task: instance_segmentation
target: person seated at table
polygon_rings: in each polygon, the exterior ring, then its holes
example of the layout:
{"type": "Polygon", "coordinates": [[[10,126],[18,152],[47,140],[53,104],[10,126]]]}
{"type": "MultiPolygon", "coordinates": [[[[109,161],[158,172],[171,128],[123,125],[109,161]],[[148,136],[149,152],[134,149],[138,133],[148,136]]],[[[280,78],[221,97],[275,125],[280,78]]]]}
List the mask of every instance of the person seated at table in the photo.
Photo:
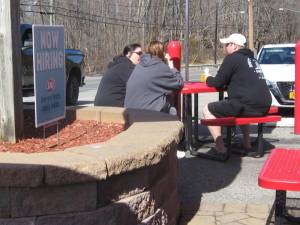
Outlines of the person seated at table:
{"type": "Polygon", "coordinates": [[[123,54],[118,56],[114,57],[113,62],[108,63],[108,68],[102,78],[100,83],[98,87],[97,93],[95,97],[94,104],[96,106],[107,106],[122,107],[124,106],[124,102],[126,90],[126,84],[136,64],[138,64],[140,60],[140,56],[142,55],[141,45],[136,43],[128,45],[124,47],[123,54]]]}
{"type": "Polygon", "coordinates": [[[180,90],[183,86],[183,80],[179,71],[174,67],[173,62],[170,58],[169,55],[164,52],[164,47],[162,43],[158,41],[152,41],[149,45],[146,53],[141,56],[140,62],[133,71],[127,83],[125,102],[125,107],[128,108],[144,109],[148,110],[159,111],[176,115],[176,110],[172,104],[172,94],[180,90]]]}
{"type": "MultiPolygon", "coordinates": [[[[226,38],[220,39],[220,42],[224,44],[224,48],[226,56],[215,77],[211,76],[206,77],[206,84],[210,87],[227,90],[228,98],[220,101],[209,103],[203,107],[203,115],[205,119],[214,119],[220,117],[250,117],[263,116],[267,114],[271,104],[272,99],[261,69],[251,50],[244,47],[247,39],[241,34],[235,33],[226,38]]],[[[217,126],[207,126],[215,142],[215,148],[212,149],[212,152],[225,156],[226,150],[221,133],[221,127],[217,126]]],[[[249,125],[242,125],[241,129],[243,136],[243,148],[247,150],[251,148],[249,125]]]]}

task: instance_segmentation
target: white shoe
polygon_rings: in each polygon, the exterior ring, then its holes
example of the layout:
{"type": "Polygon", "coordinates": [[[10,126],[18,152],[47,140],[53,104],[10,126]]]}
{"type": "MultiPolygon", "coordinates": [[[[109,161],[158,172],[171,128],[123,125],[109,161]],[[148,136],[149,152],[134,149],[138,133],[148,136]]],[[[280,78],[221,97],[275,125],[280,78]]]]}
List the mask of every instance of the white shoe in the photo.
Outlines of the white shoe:
{"type": "Polygon", "coordinates": [[[180,159],[185,157],[185,152],[183,151],[178,151],[177,149],[177,158],[180,159]]]}

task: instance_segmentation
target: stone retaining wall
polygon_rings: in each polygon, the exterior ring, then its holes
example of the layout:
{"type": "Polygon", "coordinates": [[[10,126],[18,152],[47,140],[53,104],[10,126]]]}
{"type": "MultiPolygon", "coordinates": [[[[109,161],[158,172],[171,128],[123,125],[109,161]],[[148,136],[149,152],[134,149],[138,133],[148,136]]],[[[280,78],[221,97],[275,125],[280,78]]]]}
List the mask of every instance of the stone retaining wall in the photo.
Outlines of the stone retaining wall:
{"type": "Polygon", "coordinates": [[[77,119],[91,119],[103,122],[114,122],[126,124],[129,128],[105,143],[70,148],[62,152],[35,153],[31,154],[15,153],[0,153],[0,225],[116,225],[143,225],[162,224],[175,225],[179,211],[179,202],[177,190],[177,168],[176,147],[182,134],[182,123],[177,121],[175,117],[160,113],[140,110],[129,110],[121,108],[95,107],[73,108],[77,119]]]}

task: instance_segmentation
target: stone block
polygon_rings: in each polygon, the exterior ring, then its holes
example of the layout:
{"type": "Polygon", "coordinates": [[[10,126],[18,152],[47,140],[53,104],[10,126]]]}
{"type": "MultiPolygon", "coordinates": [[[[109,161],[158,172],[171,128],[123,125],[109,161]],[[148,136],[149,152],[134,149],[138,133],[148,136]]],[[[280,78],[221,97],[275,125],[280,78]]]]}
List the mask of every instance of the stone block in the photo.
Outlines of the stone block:
{"type": "Polygon", "coordinates": [[[81,120],[94,120],[100,122],[101,120],[101,107],[85,107],[83,108],[77,108],[76,111],[76,119],[81,120]]]}
{"type": "Polygon", "coordinates": [[[77,213],[60,215],[46,216],[42,216],[37,218],[35,225],[137,225],[138,221],[136,215],[132,213],[130,209],[127,205],[119,203],[113,203],[113,204],[91,212],[83,213],[77,213]]]}
{"type": "Polygon", "coordinates": [[[11,217],[23,217],[45,215],[63,213],[75,212],[91,210],[96,210],[96,202],[97,196],[96,187],[96,183],[89,183],[87,184],[77,184],[61,186],[56,186],[33,188],[11,188],[10,192],[11,204],[11,217]]]}
{"type": "Polygon", "coordinates": [[[249,218],[241,220],[240,219],[239,223],[245,225],[265,225],[267,220],[268,219],[261,220],[263,219],[252,218],[249,218]]]}
{"type": "Polygon", "coordinates": [[[159,121],[178,121],[178,117],[177,116],[173,116],[165,113],[153,111],[137,109],[126,109],[126,111],[128,114],[128,121],[130,124],[140,122],[151,122],[151,123],[159,121]]]}
{"type": "Polygon", "coordinates": [[[0,153],[0,186],[3,187],[13,187],[11,186],[17,187],[21,186],[34,187],[41,185],[43,182],[43,166],[34,164],[28,159],[28,154],[18,153],[0,153]]]}
{"type": "Polygon", "coordinates": [[[249,213],[256,213],[258,212],[263,213],[267,213],[265,214],[269,213],[270,207],[268,204],[248,204],[246,208],[246,212],[249,213]]]}
{"type": "MultiPolygon", "coordinates": [[[[215,212],[209,211],[199,211],[195,213],[196,215],[201,216],[214,216],[217,214],[215,212]]],[[[225,215],[224,214],[222,211],[223,214],[221,215],[225,215]]],[[[220,213],[219,211],[218,213],[220,213]]]]}
{"type": "Polygon", "coordinates": [[[247,224],[242,224],[239,222],[233,222],[225,223],[217,222],[216,225],[249,225],[247,224]]]}
{"type": "Polygon", "coordinates": [[[161,160],[160,162],[156,164],[149,167],[149,181],[152,186],[153,186],[168,173],[170,172],[170,167],[169,163],[170,153],[169,155],[165,155],[161,160]]]}
{"type": "Polygon", "coordinates": [[[0,154],[0,186],[25,187],[35,187],[45,185],[43,184],[56,185],[84,182],[99,180],[106,178],[107,174],[105,161],[101,158],[93,156],[95,155],[90,156],[88,151],[91,147],[80,146],[79,149],[85,149],[81,152],[62,151],[56,152],[51,152],[27,154],[20,153],[0,154]]]}
{"type": "Polygon", "coordinates": [[[151,191],[154,197],[155,201],[155,203],[159,206],[163,205],[164,203],[165,202],[169,200],[171,194],[175,192],[177,193],[178,191],[177,184],[177,180],[173,178],[172,173],[175,171],[170,170],[164,177],[157,181],[157,182],[153,188],[151,188],[151,191]]]}
{"type": "Polygon", "coordinates": [[[149,217],[155,213],[156,209],[156,205],[152,195],[149,191],[147,191],[125,199],[123,199],[117,202],[119,204],[125,205],[134,215],[136,215],[138,221],[141,221],[148,217],[149,217]]]}
{"type": "Polygon", "coordinates": [[[101,123],[118,123],[125,124],[127,120],[128,114],[124,108],[110,107],[101,107],[101,123]]]}
{"type": "Polygon", "coordinates": [[[108,176],[118,175],[119,174],[148,166],[156,164],[160,161],[162,157],[162,153],[155,149],[156,148],[154,140],[149,141],[141,137],[137,141],[134,135],[131,137],[127,137],[127,141],[122,144],[114,146],[110,146],[110,153],[106,154],[105,159],[107,167],[108,176]],[[145,143],[146,141],[149,145],[148,141],[152,143],[147,147],[145,143]],[[114,153],[114,155],[110,155],[114,153]]]}
{"type": "Polygon", "coordinates": [[[268,218],[269,214],[270,213],[262,212],[264,213],[258,212],[250,212],[252,213],[247,213],[247,215],[249,215],[251,217],[258,219],[264,219],[268,218]]]}
{"type": "Polygon", "coordinates": [[[215,217],[213,216],[197,216],[193,218],[192,217],[191,221],[189,221],[188,225],[215,225],[215,217]]]}
{"type": "Polygon", "coordinates": [[[242,203],[226,203],[224,208],[224,212],[227,213],[238,213],[236,212],[244,213],[246,210],[246,204],[242,203]]]}
{"type": "Polygon", "coordinates": [[[229,214],[226,214],[222,216],[218,216],[217,218],[217,222],[218,221],[224,224],[230,224],[234,222],[240,221],[246,219],[250,218],[249,217],[248,215],[240,213],[233,213],[229,214]]]}
{"type": "Polygon", "coordinates": [[[0,225],[36,225],[35,222],[35,218],[33,217],[31,218],[26,218],[10,219],[0,219],[0,225]]]}
{"type": "Polygon", "coordinates": [[[105,162],[101,160],[97,161],[92,159],[88,162],[82,161],[75,162],[75,161],[68,158],[69,164],[65,163],[60,166],[45,166],[45,183],[49,185],[71,184],[74,183],[87,182],[105,179],[107,175],[106,166],[105,162]]]}
{"type": "Polygon", "coordinates": [[[179,215],[179,202],[178,195],[177,191],[172,191],[174,192],[167,196],[169,196],[169,197],[166,202],[155,211],[155,213],[148,217],[144,219],[140,225],[144,224],[147,225],[157,224],[162,225],[175,225],[178,219],[179,215]]]}
{"type": "Polygon", "coordinates": [[[163,225],[167,225],[168,223],[168,217],[164,211],[160,209],[159,209],[154,213],[156,214],[152,215],[144,220],[138,225],[152,225],[156,224],[163,225]]]}
{"type": "Polygon", "coordinates": [[[224,204],[219,203],[221,204],[215,203],[217,204],[209,203],[201,203],[200,208],[201,211],[214,211],[218,212],[219,211],[223,211],[224,207],[224,204]]]}
{"type": "Polygon", "coordinates": [[[0,218],[8,218],[10,214],[10,210],[9,193],[9,189],[7,188],[0,188],[0,218]]]}
{"type": "Polygon", "coordinates": [[[83,153],[77,153],[69,151],[57,152],[38,153],[31,156],[33,160],[38,161],[44,165],[44,180],[45,184],[50,185],[59,185],[75,183],[95,181],[98,180],[105,179],[107,175],[106,169],[106,165],[104,160],[98,157],[90,156],[88,150],[92,148],[88,146],[78,146],[79,149],[84,149],[83,153]]]}
{"type": "Polygon", "coordinates": [[[113,202],[115,202],[128,197],[133,196],[142,192],[149,188],[149,168],[143,168],[141,169],[135,170],[127,173],[116,176],[112,176],[105,180],[98,183],[98,206],[103,206],[113,202]]]}
{"type": "Polygon", "coordinates": [[[180,206],[178,192],[176,188],[169,196],[169,197],[160,208],[166,213],[167,217],[168,225],[173,221],[178,219],[179,218],[180,210],[180,206]]]}
{"type": "Polygon", "coordinates": [[[136,122],[131,125],[130,128],[131,131],[139,134],[142,129],[143,133],[147,135],[155,133],[159,136],[166,138],[167,137],[172,137],[171,139],[178,143],[181,139],[183,132],[183,124],[179,121],[151,121],[150,123],[148,122],[136,122]]]}

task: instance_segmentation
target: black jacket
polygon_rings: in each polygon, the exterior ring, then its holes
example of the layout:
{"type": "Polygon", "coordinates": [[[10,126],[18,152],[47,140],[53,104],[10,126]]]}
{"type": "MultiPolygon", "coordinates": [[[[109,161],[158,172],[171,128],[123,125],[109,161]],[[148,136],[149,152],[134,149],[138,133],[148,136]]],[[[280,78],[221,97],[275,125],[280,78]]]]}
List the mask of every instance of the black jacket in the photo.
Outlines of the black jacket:
{"type": "Polygon", "coordinates": [[[95,97],[94,104],[96,106],[111,106],[122,107],[124,106],[124,102],[126,90],[126,84],[135,66],[126,56],[121,56],[116,58],[108,65],[108,69],[102,78],[98,88],[97,93],[95,97]]]}
{"type": "Polygon", "coordinates": [[[268,110],[270,106],[272,101],[270,93],[263,75],[263,73],[252,51],[248,49],[241,49],[231,54],[226,56],[216,76],[217,77],[208,77],[206,82],[208,86],[213,87],[219,88],[223,88],[227,89],[228,97],[230,99],[235,99],[242,103],[247,105],[253,108],[264,108],[268,110]]]}

